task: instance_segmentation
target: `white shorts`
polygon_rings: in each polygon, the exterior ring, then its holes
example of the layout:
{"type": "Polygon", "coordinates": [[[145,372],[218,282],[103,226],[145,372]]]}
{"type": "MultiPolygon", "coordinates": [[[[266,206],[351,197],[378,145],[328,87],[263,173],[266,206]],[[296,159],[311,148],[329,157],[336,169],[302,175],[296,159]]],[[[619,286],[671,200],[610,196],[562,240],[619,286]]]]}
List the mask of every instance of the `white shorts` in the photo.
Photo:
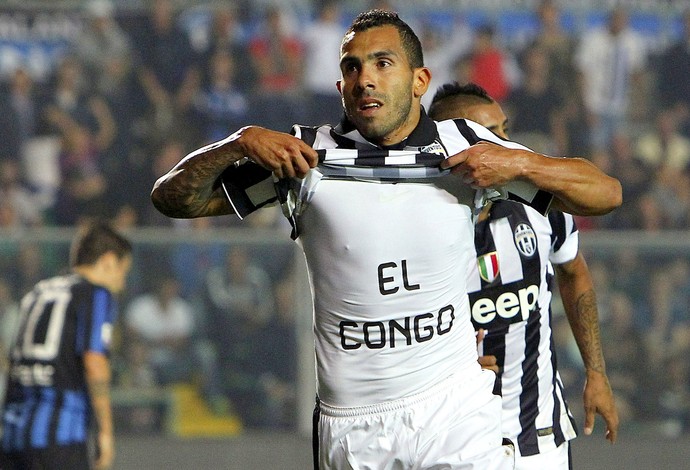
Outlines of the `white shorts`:
{"type": "Polygon", "coordinates": [[[569,441],[566,441],[558,447],[552,450],[529,456],[522,456],[516,455],[516,459],[515,470],[541,470],[545,469],[562,470],[571,470],[571,465],[569,447],[569,441]]]}
{"type": "Polygon", "coordinates": [[[351,408],[336,408],[320,402],[320,415],[318,419],[318,434],[316,438],[319,470],[335,469],[340,470],[418,470],[436,468],[459,470],[512,470],[514,466],[514,451],[512,444],[503,447],[501,433],[501,398],[492,394],[495,377],[493,372],[483,369],[480,374],[468,379],[454,376],[417,395],[376,405],[351,408]]]}

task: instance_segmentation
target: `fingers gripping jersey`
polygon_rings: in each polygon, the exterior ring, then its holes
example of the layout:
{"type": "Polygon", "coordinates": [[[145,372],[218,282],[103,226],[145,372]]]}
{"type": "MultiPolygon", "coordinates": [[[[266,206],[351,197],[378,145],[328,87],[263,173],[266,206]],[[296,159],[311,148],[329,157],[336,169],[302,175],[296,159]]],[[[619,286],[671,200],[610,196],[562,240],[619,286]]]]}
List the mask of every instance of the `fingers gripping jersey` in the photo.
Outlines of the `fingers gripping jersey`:
{"type": "Polygon", "coordinates": [[[578,252],[578,233],[571,215],[553,211],[546,218],[525,205],[507,201],[493,203],[489,217],[475,226],[477,258],[470,268],[469,287],[472,319],[475,329],[486,329],[486,334],[480,346],[480,355],[495,355],[502,370],[500,376],[501,394],[503,398],[503,428],[505,436],[513,440],[520,455],[533,455],[545,450],[553,449],[565,441],[575,437],[575,429],[564,399],[561,381],[556,369],[556,361],[551,328],[551,285],[554,274],[552,263],[560,264],[573,260],[578,252]]]}

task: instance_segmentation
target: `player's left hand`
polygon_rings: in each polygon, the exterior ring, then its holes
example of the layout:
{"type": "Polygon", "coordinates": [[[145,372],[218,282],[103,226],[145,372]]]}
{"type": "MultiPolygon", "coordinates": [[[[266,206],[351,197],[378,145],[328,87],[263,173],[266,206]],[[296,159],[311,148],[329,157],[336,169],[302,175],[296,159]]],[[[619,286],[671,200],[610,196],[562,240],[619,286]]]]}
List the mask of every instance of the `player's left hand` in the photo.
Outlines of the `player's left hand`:
{"type": "Polygon", "coordinates": [[[480,142],[446,159],[439,165],[444,169],[450,168],[452,174],[462,178],[463,182],[477,188],[489,188],[502,186],[516,179],[520,176],[525,159],[519,158],[531,152],[524,150],[511,149],[489,142],[480,142]]]}
{"type": "MultiPolygon", "coordinates": [[[[482,369],[492,370],[494,373],[498,374],[500,369],[497,363],[497,359],[495,355],[483,355],[478,357],[478,361],[482,369]]],[[[483,341],[485,334],[485,329],[479,329],[476,333],[476,341],[477,347],[483,341]]]]}
{"type": "Polygon", "coordinates": [[[606,424],[605,438],[611,442],[612,444],[616,442],[619,423],[619,419],[614,397],[607,377],[605,373],[591,370],[587,370],[583,397],[585,416],[584,431],[585,435],[591,435],[593,431],[595,419],[595,414],[600,414],[604,420],[606,424]]]}

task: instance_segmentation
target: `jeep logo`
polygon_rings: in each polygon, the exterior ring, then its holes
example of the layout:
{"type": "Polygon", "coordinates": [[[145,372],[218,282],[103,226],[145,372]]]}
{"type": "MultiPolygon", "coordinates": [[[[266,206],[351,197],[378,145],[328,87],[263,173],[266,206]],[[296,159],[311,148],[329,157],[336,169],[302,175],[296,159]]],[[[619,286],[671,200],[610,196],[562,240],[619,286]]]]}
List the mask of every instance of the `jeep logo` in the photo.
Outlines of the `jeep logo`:
{"type": "Polygon", "coordinates": [[[473,322],[480,324],[488,324],[498,317],[506,319],[511,319],[519,315],[522,321],[526,321],[530,313],[536,305],[538,300],[539,289],[537,285],[531,285],[514,292],[504,292],[499,295],[495,302],[490,298],[479,298],[473,303],[471,311],[473,322]]]}

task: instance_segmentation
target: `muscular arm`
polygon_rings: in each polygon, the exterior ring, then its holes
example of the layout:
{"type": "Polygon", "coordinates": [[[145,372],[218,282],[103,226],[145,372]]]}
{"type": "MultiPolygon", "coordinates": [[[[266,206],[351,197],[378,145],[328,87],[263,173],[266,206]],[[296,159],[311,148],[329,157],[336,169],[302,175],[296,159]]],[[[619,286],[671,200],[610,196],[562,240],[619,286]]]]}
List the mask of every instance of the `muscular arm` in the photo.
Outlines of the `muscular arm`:
{"type": "Polygon", "coordinates": [[[226,168],[245,157],[250,158],[279,177],[303,177],[309,169],[318,163],[317,152],[299,139],[291,135],[254,126],[248,126],[222,140],[194,151],[181,160],[175,167],[156,181],[151,195],[153,204],[161,213],[174,218],[191,218],[231,214],[232,210],[220,188],[215,187],[216,181],[226,168]]]}
{"type": "Polygon", "coordinates": [[[94,352],[86,352],[83,359],[87,386],[91,404],[98,427],[98,457],[95,465],[97,469],[106,469],[111,467],[114,459],[114,445],[112,413],[110,394],[111,372],[109,360],[105,355],[94,352]]]}
{"type": "Polygon", "coordinates": [[[599,413],[604,419],[606,423],[606,438],[612,442],[616,441],[619,420],[612,391],[606,374],[605,365],[601,344],[598,320],[598,312],[592,280],[584,258],[579,252],[577,257],[570,262],[555,266],[558,284],[566,314],[583,360],[586,372],[586,380],[583,395],[583,402],[585,410],[585,434],[592,434],[595,413],[599,413]]]}
{"type": "Polygon", "coordinates": [[[562,158],[550,157],[535,153],[525,152],[520,177],[555,196],[552,208],[577,215],[584,215],[589,216],[606,214],[622,204],[622,188],[620,182],[616,179],[607,175],[592,163],[584,158],[562,158]]]}
{"type": "Polygon", "coordinates": [[[553,208],[576,215],[604,215],[622,204],[622,187],[618,180],[607,175],[585,158],[563,158],[551,157],[521,149],[511,149],[487,142],[480,142],[445,161],[442,166],[453,167],[452,172],[461,176],[465,182],[483,188],[502,186],[509,182],[519,180],[526,181],[541,189],[554,195],[555,199],[553,208]]]}

